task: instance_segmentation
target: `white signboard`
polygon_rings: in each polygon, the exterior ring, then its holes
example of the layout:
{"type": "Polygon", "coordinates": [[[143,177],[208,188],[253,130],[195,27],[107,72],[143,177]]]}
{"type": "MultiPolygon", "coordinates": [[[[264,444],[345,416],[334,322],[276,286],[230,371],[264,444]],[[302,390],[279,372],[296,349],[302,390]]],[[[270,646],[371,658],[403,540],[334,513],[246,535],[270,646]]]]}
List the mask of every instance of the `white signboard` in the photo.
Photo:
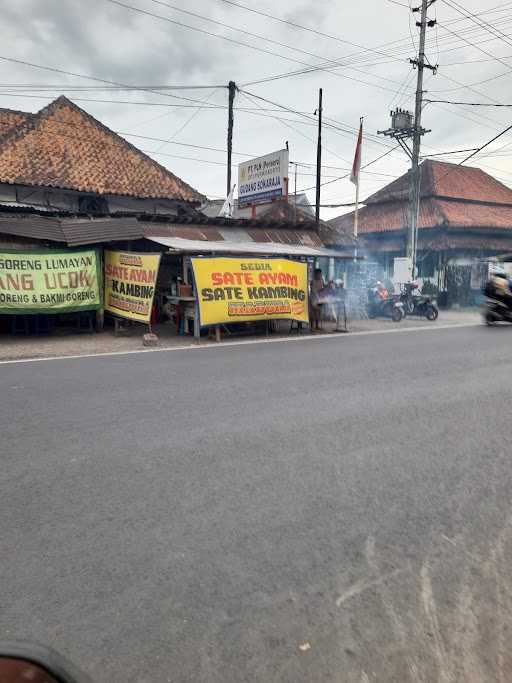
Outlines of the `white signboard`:
{"type": "Polygon", "coordinates": [[[410,257],[394,257],[393,284],[402,284],[410,282],[412,279],[412,263],[410,257]]]}
{"type": "Polygon", "coordinates": [[[288,177],[289,151],[285,149],[239,164],[238,183],[238,205],[241,206],[256,203],[268,202],[275,198],[284,196],[286,192],[285,184],[288,177]]]}

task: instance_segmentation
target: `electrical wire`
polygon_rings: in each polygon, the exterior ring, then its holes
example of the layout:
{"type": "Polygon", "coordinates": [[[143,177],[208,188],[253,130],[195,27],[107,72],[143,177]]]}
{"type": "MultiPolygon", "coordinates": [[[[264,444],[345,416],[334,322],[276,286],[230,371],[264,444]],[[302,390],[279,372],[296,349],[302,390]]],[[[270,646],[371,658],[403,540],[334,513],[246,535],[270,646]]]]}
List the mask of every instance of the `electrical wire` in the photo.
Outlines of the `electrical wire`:
{"type": "MultiPolygon", "coordinates": [[[[313,121],[317,125],[316,119],[312,118],[312,117],[287,106],[274,101],[252,92],[240,88],[239,92],[271,105],[279,107],[285,111],[295,114],[300,115],[309,121],[313,121]]],[[[350,134],[351,138],[354,131],[358,131],[359,129],[352,126],[348,126],[348,124],[343,124],[352,130],[346,131],[338,125],[328,124],[329,120],[339,123],[333,119],[329,119],[329,117],[324,117],[325,121],[324,128],[350,134]]],[[[377,142],[386,147],[394,148],[383,142],[376,136],[370,136],[377,142]]]]}
{"type": "Polygon", "coordinates": [[[414,54],[418,53],[417,52],[416,44],[415,43],[411,25],[411,19],[412,9],[411,0],[408,0],[408,6],[409,10],[408,19],[408,24],[409,32],[413,49],[414,54]]]}
{"type": "Polygon", "coordinates": [[[330,39],[343,44],[358,48],[364,52],[372,52],[388,57],[387,53],[379,51],[378,48],[367,48],[367,47],[339,37],[318,30],[314,28],[304,26],[290,20],[284,19],[263,11],[232,0],[220,0],[221,2],[270,19],[277,22],[290,26],[294,28],[309,32],[322,37],[330,39]]]}
{"type": "Polygon", "coordinates": [[[438,24],[442,29],[455,36],[464,42],[471,47],[475,48],[487,56],[492,58],[495,61],[503,65],[510,71],[512,71],[507,63],[500,58],[485,50],[464,36],[462,36],[458,33],[449,28],[445,25],[438,22],[438,24]]]}
{"type": "MultiPolygon", "coordinates": [[[[183,108],[187,109],[191,108],[196,109],[197,105],[167,103],[165,102],[160,103],[154,102],[113,100],[73,97],[72,102],[89,102],[94,103],[117,104],[148,106],[156,106],[168,108],[183,108]]],[[[306,121],[298,119],[285,119],[281,117],[269,116],[273,112],[278,113],[283,111],[283,108],[275,109],[238,107],[234,107],[235,112],[247,113],[255,116],[275,119],[303,125],[316,126],[316,123],[306,121]]],[[[6,91],[0,92],[0,96],[19,97],[47,100],[47,96],[41,95],[30,95],[20,94],[6,91]]],[[[225,111],[228,109],[227,105],[206,105],[202,108],[217,111],[225,111]]],[[[137,126],[157,120],[167,115],[167,111],[165,113],[135,125],[137,126]]],[[[306,114],[306,112],[297,112],[299,115],[306,114]]]]}
{"type": "MultiPolygon", "coordinates": [[[[493,58],[486,58],[488,59],[465,60],[457,62],[443,63],[443,68],[454,66],[462,66],[470,64],[474,64],[487,63],[495,60],[493,58]]],[[[509,55],[503,55],[499,57],[502,59],[512,59],[512,54],[507,54],[509,55]]]]}
{"type": "MultiPolygon", "coordinates": [[[[270,38],[260,34],[253,33],[242,28],[232,26],[223,22],[212,19],[204,15],[177,7],[162,0],[149,0],[155,4],[166,7],[172,10],[222,27],[257,39],[262,40],[274,45],[303,54],[307,56],[322,60],[325,65],[331,64],[337,68],[343,67],[355,71],[364,75],[368,75],[368,72],[351,66],[339,60],[329,59],[321,55],[307,51],[301,48],[274,40],[270,38]]],[[[379,76],[380,79],[386,80],[395,83],[394,79],[379,76]]],[[[217,36],[221,39],[225,36],[217,36]]]]}
{"type": "MultiPolygon", "coordinates": [[[[226,88],[229,86],[223,85],[212,85],[207,86],[203,85],[195,85],[187,86],[181,85],[177,86],[169,85],[142,85],[124,86],[104,85],[100,86],[86,85],[67,85],[65,90],[82,91],[120,91],[173,90],[186,90],[205,89],[210,90],[213,88],[226,88]]],[[[63,86],[62,84],[51,85],[47,84],[29,84],[3,83],[0,87],[17,88],[24,90],[30,90],[41,91],[48,90],[53,91],[58,90],[62,90],[63,86]]],[[[70,72],[62,72],[70,75],[70,72]]]]}
{"type": "MultiPolygon", "coordinates": [[[[197,104],[180,104],[164,102],[150,102],[144,101],[122,100],[74,97],[72,101],[79,102],[84,102],[106,104],[119,104],[135,106],[139,106],[162,107],[174,109],[175,108],[196,109],[197,104]]],[[[0,90],[0,96],[6,96],[30,99],[48,99],[48,94],[35,95],[29,94],[19,93],[15,91],[4,90],[0,90]]],[[[204,108],[220,110],[227,110],[227,105],[209,105],[204,108]]],[[[66,92],[66,87],[59,90],[66,92]]],[[[200,104],[200,100],[196,101],[200,104]]]]}
{"type": "MultiPolygon", "coordinates": [[[[301,113],[289,107],[263,97],[239,88],[239,92],[249,98],[253,98],[275,106],[280,107],[285,111],[296,114],[301,113]]],[[[338,125],[329,124],[329,120],[336,121],[324,116],[325,122],[322,129],[327,131],[340,133],[353,139],[354,133],[359,130],[351,126],[349,131],[345,130],[338,125]]],[[[370,134],[371,143],[386,148],[394,152],[397,148],[384,142],[379,138],[370,134]]],[[[351,167],[351,162],[345,159],[324,145],[325,150],[334,156],[341,159],[351,167]]],[[[317,127],[317,123],[316,119],[306,115],[299,114],[317,127]]],[[[316,141],[303,135],[298,131],[294,130],[310,141],[316,144],[316,141]]],[[[270,118],[278,118],[272,116],[270,118]]]]}
{"type": "Polygon", "coordinates": [[[437,6],[436,6],[434,19],[435,23],[435,33],[436,47],[437,53],[435,61],[437,65],[439,62],[440,51],[439,44],[439,29],[437,15],[437,6]]]}
{"type": "MultiPolygon", "coordinates": [[[[282,78],[310,73],[311,73],[320,69],[325,65],[320,65],[317,67],[313,67],[309,69],[298,70],[293,72],[288,72],[274,75],[264,78],[246,83],[243,85],[254,85],[262,83],[268,82],[282,78]]],[[[403,43],[403,41],[392,41],[389,43],[384,43],[377,47],[383,47],[397,43],[403,43]]],[[[456,19],[452,21],[446,23],[449,24],[460,23],[461,19],[456,19]]],[[[344,58],[346,64],[348,59],[355,55],[347,55],[344,58]]],[[[486,14],[497,10],[494,7],[494,10],[490,10],[481,14],[486,14]]],[[[451,51],[455,49],[459,49],[459,46],[458,46],[445,51],[451,51]]],[[[250,8],[243,7],[249,11],[254,11],[259,12],[250,8]]],[[[436,37],[436,42],[438,46],[439,43],[439,39],[440,38],[436,37]]],[[[391,52],[387,52],[387,57],[391,56],[391,52]]],[[[365,52],[371,51],[371,48],[367,48],[365,52]]],[[[280,19],[274,17],[270,17],[275,19],[280,22],[280,19]]],[[[236,6],[242,7],[238,2],[236,6]]],[[[401,61],[400,59],[396,59],[392,61],[401,61]]],[[[482,42],[488,42],[488,40],[483,40],[482,42]]],[[[469,31],[466,33],[469,34],[473,32],[469,31]]],[[[263,16],[271,16],[265,14],[263,16]]],[[[396,55],[400,54],[397,51],[396,55]]],[[[402,48],[399,49],[403,52],[402,48]]],[[[305,28],[304,30],[310,30],[305,28]]],[[[428,41],[427,44],[428,47],[428,41]]]]}
{"type": "MultiPolygon", "coordinates": [[[[280,23],[326,38],[348,45],[359,48],[363,55],[369,52],[373,52],[382,56],[389,57],[389,51],[383,52],[381,48],[394,45],[398,43],[403,43],[403,39],[392,41],[373,47],[366,47],[331,34],[326,33],[314,28],[305,26],[297,23],[254,8],[232,0],[220,0],[221,2],[267,18],[280,23]]],[[[490,9],[481,13],[486,15],[497,11],[503,11],[502,7],[507,7],[511,4],[508,2],[490,9]]],[[[455,19],[451,23],[460,23],[460,20],[455,19]]],[[[346,58],[354,56],[347,54],[346,58]]]]}
{"type": "MultiPolygon", "coordinates": [[[[184,147],[209,151],[218,152],[225,154],[227,149],[218,148],[209,146],[173,141],[169,142],[168,139],[132,133],[125,131],[119,131],[111,130],[111,132],[121,137],[121,140],[113,142],[102,141],[102,144],[114,146],[124,143],[130,145],[130,143],[122,138],[123,135],[153,142],[167,143],[184,147]]],[[[82,134],[78,135],[70,135],[57,131],[48,130],[48,125],[45,129],[45,133],[51,134],[81,141],[97,143],[97,139],[92,138],[88,138],[82,134]]],[[[80,130],[83,134],[83,127],[79,126],[75,123],[54,117],[48,121],[73,129],[80,130]]],[[[255,158],[257,155],[253,153],[242,153],[233,151],[233,155],[249,158],[255,158]]],[[[139,151],[137,148],[133,148],[139,151]]]]}
{"type": "Polygon", "coordinates": [[[504,103],[491,103],[471,102],[463,101],[441,100],[435,100],[425,99],[424,101],[425,103],[436,104],[436,103],[465,106],[478,107],[511,108],[512,104],[504,103]]]}
{"type": "Polygon", "coordinates": [[[400,100],[406,88],[410,85],[409,80],[410,82],[411,76],[415,73],[411,65],[409,72],[408,70],[406,76],[401,85],[397,90],[395,94],[388,105],[389,110],[393,106],[394,102],[400,100]]]}
{"type": "Polygon", "coordinates": [[[452,155],[474,151],[478,149],[479,148],[467,148],[469,149],[464,149],[449,151],[433,153],[434,154],[428,154],[422,155],[422,158],[427,158],[441,156],[452,155]]]}
{"type": "Polygon", "coordinates": [[[438,182],[454,171],[457,167],[464,165],[468,161],[473,158],[483,150],[512,129],[512,124],[511,124],[491,139],[473,151],[466,157],[451,169],[446,172],[438,181],[438,182]]]}
{"type": "MultiPolygon", "coordinates": [[[[152,88],[143,88],[136,86],[129,86],[125,84],[96,77],[68,71],[58,68],[45,66],[37,64],[11,57],[0,55],[0,60],[42,70],[94,81],[121,87],[136,91],[150,92],[157,95],[192,102],[197,104],[201,104],[200,100],[171,94],[166,92],[161,92],[152,88]]],[[[227,86],[217,86],[220,88],[227,88],[227,86]]]]}
{"type": "MultiPolygon", "coordinates": [[[[316,145],[316,141],[309,137],[305,135],[300,131],[299,131],[289,124],[280,121],[284,125],[293,130],[300,135],[310,142],[316,145]]],[[[332,150],[331,150],[324,145],[324,148],[328,153],[346,163],[350,163],[348,160],[342,157],[332,150]]],[[[250,93],[245,92],[247,91],[240,91],[240,93],[246,97],[249,101],[253,101],[252,99],[254,96],[250,93]]]]}
{"type": "Polygon", "coordinates": [[[512,43],[509,39],[507,35],[502,32],[498,29],[494,27],[486,21],[476,17],[476,15],[460,6],[455,0],[441,0],[445,4],[456,11],[463,16],[469,19],[479,26],[488,30],[491,34],[504,41],[508,45],[512,47],[512,43]]]}
{"type": "MultiPolygon", "coordinates": [[[[118,0],[105,0],[105,2],[157,19],[209,36],[219,38],[230,43],[240,46],[287,61],[318,70],[322,70],[335,76],[353,81],[383,90],[391,90],[378,83],[371,83],[340,73],[330,71],[325,66],[334,65],[337,67],[346,65],[333,62],[329,62],[319,65],[315,65],[292,58],[276,52],[225,36],[163,16],[125,3],[118,0]]],[[[386,78],[379,80],[392,80],[386,78]]]]}
{"type": "MultiPolygon", "coordinates": [[[[0,55],[0,59],[13,63],[17,63],[34,68],[46,70],[51,72],[63,74],[94,81],[129,90],[137,91],[152,92],[161,96],[163,95],[162,90],[168,90],[172,89],[177,90],[184,89],[182,90],[201,89],[215,87],[224,88],[228,87],[224,85],[214,86],[209,86],[203,85],[149,86],[135,85],[131,86],[87,75],[76,73],[53,67],[48,67],[9,57],[0,55]]],[[[176,98],[193,102],[200,102],[191,98],[172,96],[176,98]]],[[[365,48],[365,51],[370,51],[370,48],[365,48]]]]}
{"type": "MultiPolygon", "coordinates": [[[[258,104],[258,108],[234,107],[234,112],[241,112],[260,117],[269,118],[295,124],[311,126],[316,128],[317,123],[304,112],[287,109],[299,116],[307,115],[309,119],[287,119],[275,116],[269,116],[270,113],[278,113],[284,111],[282,106],[276,109],[263,108],[258,104]]],[[[134,105],[171,108],[192,108],[197,109],[196,105],[161,102],[150,102],[73,97],[74,102],[84,102],[110,104],[134,105]]],[[[355,129],[347,124],[342,124],[325,116],[325,129],[331,132],[351,138],[355,129]],[[342,125],[352,130],[343,130],[342,125]],[[329,124],[330,119],[335,125],[329,124]]],[[[12,96],[46,100],[46,96],[14,93],[0,91],[0,96],[12,96]]],[[[223,111],[227,110],[227,105],[211,104],[201,105],[201,101],[197,101],[201,109],[206,109],[223,111]]],[[[376,136],[367,133],[367,140],[369,144],[385,147],[389,146],[376,136]]],[[[168,112],[164,113],[133,125],[131,130],[160,119],[166,116],[168,112]]]]}
{"type": "MultiPolygon", "coordinates": [[[[361,170],[365,169],[377,162],[388,155],[393,151],[398,149],[401,147],[398,145],[392,149],[387,151],[383,154],[369,162],[361,167],[361,170]]],[[[320,184],[321,187],[337,182],[341,180],[345,179],[350,176],[351,171],[344,175],[320,184]]],[[[309,187],[297,191],[302,193],[308,191],[315,189],[316,185],[309,187]]]]}
{"type": "Polygon", "coordinates": [[[202,104],[198,106],[194,112],[187,119],[171,136],[168,140],[160,145],[155,151],[158,152],[162,150],[166,145],[174,141],[177,136],[191,123],[202,110],[207,103],[213,96],[217,91],[217,89],[213,89],[210,93],[204,100],[202,104]]]}
{"type": "MultiPolygon", "coordinates": [[[[130,133],[127,131],[111,131],[115,134],[121,136],[125,135],[149,141],[181,146],[226,154],[225,149],[180,142],[167,139],[130,133]]],[[[174,158],[225,166],[225,162],[220,162],[212,160],[208,160],[165,153],[158,150],[146,150],[135,148],[145,154],[157,154],[174,158]]],[[[88,138],[82,134],[80,135],[74,135],[55,130],[50,130],[46,128],[45,133],[83,142],[91,142],[96,143],[97,139],[88,138]]],[[[79,130],[84,130],[76,124],[72,122],[54,117],[50,122],[59,124],[79,130]]],[[[254,158],[258,155],[254,153],[241,153],[233,150],[233,155],[249,158],[254,158]]],[[[126,141],[122,139],[118,141],[101,141],[102,145],[118,146],[126,141]]],[[[343,167],[331,166],[323,164],[321,168],[333,170],[351,170],[343,167]]],[[[292,162],[303,166],[316,167],[314,162],[292,162]]],[[[388,174],[377,173],[376,175],[388,177],[395,177],[388,174]]]]}

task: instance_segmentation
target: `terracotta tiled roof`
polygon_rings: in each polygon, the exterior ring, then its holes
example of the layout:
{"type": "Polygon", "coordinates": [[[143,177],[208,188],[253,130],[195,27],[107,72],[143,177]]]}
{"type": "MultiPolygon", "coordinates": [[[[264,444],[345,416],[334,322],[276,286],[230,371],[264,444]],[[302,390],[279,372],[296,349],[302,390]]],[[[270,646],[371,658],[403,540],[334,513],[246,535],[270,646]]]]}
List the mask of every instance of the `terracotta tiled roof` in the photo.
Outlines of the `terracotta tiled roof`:
{"type": "Polygon", "coordinates": [[[32,115],[28,113],[9,109],[0,109],[0,140],[15,128],[26,122],[32,115]]]}
{"type": "MultiPolygon", "coordinates": [[[[420,213],[419,214],[419,228],[435,228],[512,229],[512,190],[480,169],[427,160],[422,164],[420,213]]],[[[408,190],[409,174],[405,174],[367,199],[363,208],[359,212],[359,234],[378,233],[408,229],[409,225],[408,206],[408,190]]],[[[352,212],[328,221],[336,231],[346,232],[352,230],[354,213],[352,212]]]]}
{"type": "MultiPolygon", "coordinates": [[[[303,224],[316,227],[314,218],[310,213],[299,208],[296,210],[294,205],[289,203],[284,200],[273,202],[270,208],[260,215],[261,220],[271,220],[286,221],[293,225],[303,224]]],[[[326,222],[320,221],[317,235],[320,243],[341,246],[351,246],[355,245],[355,241],[352,236],[352,230],[346,232],[333,230],[333,227],[326,222]]]]}
{"type": "Polygon", "coordinates": [[[510,206],[494,204],[468,204],[463,202],[459,202],[446,200],[436,200],[436,203],[443,214],[446,222],[451,227],[467,227],[472,228],[481,227],[486,228],[507,229],[512,230],[512,203],[510,206]]]}
{"type": "Polygon", "coordinates": [[[311,214],[304,211],[298,206],[297,207],[285,200],[272,202],[269,208],[260,214],[260,218],[268,220],[288,221],[292,223],[312,223],[312,218],[311,214]]]}
{"type": "MultiPolygon", "coordinates": [[[[475,203],[445,199],[425,198],[420,202],[419,228],[428,228],[445,227],[449,228],[512,229],[512,205],[506,205],[475,203]]],[[[381,204],[370,204],[360,209],[359,214],[359,233],[363,234],[402,230],[409,228],[408,207],[407,202],[394,201],[381,204]]],[[[329,222],[338,231],[345,232],[352,229],[354,213],[350,212],[329,222]]]]}
{"type": "Polygon", "coordinates": [[[164,198],[195,202],[201,201],[204,197],[190,186],[64,97],[60,97],[35,115],[30,115],[4,110],[0,117],[0,133],[3,120],[5,133],[0,139],[0,182],[33,186],[56,187],[100,194],[126,195],[143,198],[164,198]]]}
{"type": "MultiPolygon", "coordinates": [[[[479,168],[464,166],[431,160],[426,160],[421,165],[421,197],[446,197],[471,201],[481,201],[487,203],[499,203],[512,204],[512,190],[479,168]]],[[[364,204],[374,204],[398,200],[407,200],[409,189],[409,172],[408,172],[366,199],[364,204]]]]}

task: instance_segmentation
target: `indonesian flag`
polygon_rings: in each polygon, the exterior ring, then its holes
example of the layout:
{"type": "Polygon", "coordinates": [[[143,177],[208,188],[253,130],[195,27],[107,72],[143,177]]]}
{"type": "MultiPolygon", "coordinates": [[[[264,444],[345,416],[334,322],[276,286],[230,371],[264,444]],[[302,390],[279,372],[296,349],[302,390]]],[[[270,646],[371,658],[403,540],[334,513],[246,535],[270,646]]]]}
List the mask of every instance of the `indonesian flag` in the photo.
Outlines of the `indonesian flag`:
{"type": "Polygon", "coordinates": [[[354,159],[350,179],[351,182],[357,185],[359,184],[359,176],[361,164],[361,152],[363,133],[363,121],[361,118],[359,132],[356,147],[354,159]]]}

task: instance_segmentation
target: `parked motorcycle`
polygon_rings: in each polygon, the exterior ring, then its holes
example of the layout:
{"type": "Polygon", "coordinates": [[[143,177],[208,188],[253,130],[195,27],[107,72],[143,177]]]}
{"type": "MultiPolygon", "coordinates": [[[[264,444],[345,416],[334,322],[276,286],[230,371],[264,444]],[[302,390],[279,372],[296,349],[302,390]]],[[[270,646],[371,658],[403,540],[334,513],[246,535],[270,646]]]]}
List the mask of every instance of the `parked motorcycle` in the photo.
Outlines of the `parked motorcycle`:
{"type": "Polygon", "coordinates": [[[426,317],[429,321],[434,321],[438,318],[439,312],[436,301],[427,295],[423,295],[418,292],[419,286],[416,282],[403,284],[400,298],[406,315],[417,315],[422,317],[426,317]]]}
{"type": "Polygon", "coordinates": [[[384,317],[390,318],[395,322],[400,322],[405,316],[405,312],[403,304],[398,296],[389,296],[386,290],[381,287],[379,282],[377,287],[371,288],[368,292],[367,314],[369,318],[384,317]]]}

